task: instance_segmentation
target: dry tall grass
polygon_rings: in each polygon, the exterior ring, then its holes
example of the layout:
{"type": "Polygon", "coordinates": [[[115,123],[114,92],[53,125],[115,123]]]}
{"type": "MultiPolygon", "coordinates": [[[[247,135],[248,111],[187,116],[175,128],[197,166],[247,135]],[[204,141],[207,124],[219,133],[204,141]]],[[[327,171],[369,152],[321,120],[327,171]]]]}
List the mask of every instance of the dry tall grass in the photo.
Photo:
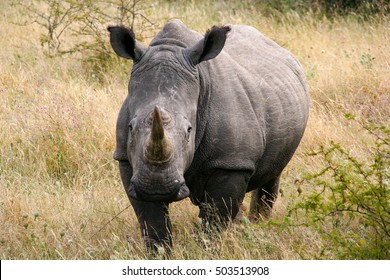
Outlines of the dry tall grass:
{"type": "MultiPolygon", "coordinates": [[[[39,39],[42,28],[36,25],[19,26],[10,22],[24,19],[27,15],[10,6],[9,1],[3,1],[0,5],[1,14],[0,63],[0,259],[147,259],[139,232],[138,224],[121,185],[116,164],[112,158],[115,141],[115,122],[120,105],[126,94],[127,82],[124,76],[109,70],[100,82],[82,62],[71,56],[49,58],[43,54],[39,39]]],[[[390,108],[390,22],[386,17],[374,22],[358,22],[351,19],[317,20],[292,14],[280,19],[265,18],[254,8],[244,2],[235,4],[222,1],[185,1],[185,5],[170,1],[153,1],[153,11],[161,27],[168,18],[180,18],[190,27],[202,32],[215,24],[235,23],[253,25],[296,55],[305,68],[312,97],[311,117],[302,144],[284,173],[281,187],[283,192],[275,207],[273,219],[281,220],[290,204],[296,200],[298,195],[294,181],[301,178],[303,173],[316,169],[316,163],[304,153],[332,139],[343,144],[358,158],[363,160],[367,154],[368,139],[359,126],[345,121],[342,114],[347,112],[355,115],[357,119],[389,124],[390,108]]],[[[281,232],[265,223],[253,224],[243,223],[235,225],[211,241],[193,232],[197,220],[197,209],[186,199],[171,206],[175,247],[172,258],[183,259],[287,259],[310,258],[324,243],[314,230],[297,228],[287,232],[281,232]]]]}

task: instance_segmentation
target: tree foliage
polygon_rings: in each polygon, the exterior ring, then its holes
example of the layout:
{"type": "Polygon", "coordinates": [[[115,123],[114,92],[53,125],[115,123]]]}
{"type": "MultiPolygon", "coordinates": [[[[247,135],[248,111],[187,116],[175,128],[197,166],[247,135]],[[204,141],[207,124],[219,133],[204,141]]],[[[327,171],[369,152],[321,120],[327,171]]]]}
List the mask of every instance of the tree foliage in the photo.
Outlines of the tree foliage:
{"type": "Polygon", "coordinates": [[[19,24],[26,24],[35,23],[43,27],[43,32],[40,39],[42,45],[46,50],[46,54],[52,56],[70,53],[81,52],[88,53],[89,57],[109,55],[111,51],[107,44],[107,26],[111,24],[125,25],[137,30],[138,39],[142,40],[145,33],[155,28],[155,24],[151,18],[149,7],[147,0],[115,0],[101,1],[83,0],[79,1],[69,0],[41,0],[35,1],[31,0],[29,1],[15,1],[14,5],[21,7],[23,11],[27,13],[30,20],[19,24]],[[66,40],[75,36],[78,40],[66,40]],[[77,42],[75,43],[67,43],[66,41],[77,42]]]}

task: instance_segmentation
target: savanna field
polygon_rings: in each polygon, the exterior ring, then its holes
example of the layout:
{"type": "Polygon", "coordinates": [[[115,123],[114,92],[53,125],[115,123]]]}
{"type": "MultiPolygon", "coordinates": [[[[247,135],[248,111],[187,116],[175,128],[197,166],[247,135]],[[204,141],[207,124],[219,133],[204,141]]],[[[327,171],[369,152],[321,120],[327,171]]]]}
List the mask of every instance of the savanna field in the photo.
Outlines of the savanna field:
{"type": "MultiPolygon", "coordinates": [[[[174,242],[172,259],[390,259],[390,187],[389,176],[390,154],[389,142],[390,106],[390,20],[384,11],[369,14],[365,9],[345,14],[327,14],[314,10],[277,9],[257,1],[151,1],[129,1],[129,8],[137,12],[134,18],[122,17],[124,24],[133,25],[138,39],[146,45],[170,18],[179,18],[190,28],[203,33],[212,26],[230,23],[252,25],[295,55],[305,70],[311,97],[311,111],[305,135],[296,153],[282,175],[280,194],[270,220],[252,224],[246,217],[250,195],[245,198],[243,218],[233,224],[223,233],[207,236],[198,230],[198,209],[188,199],[170,205],[174,242]]],[[[115,145],[115,129],[117,114],[126,95],[131,62],[116,57],[109,47],[107,26],[119,22],[120,15],[107,19],[88,6],[73,8],[67,15],[75,15],[69,22],[60,21],[65,10],[50,10],[46,4],[57,1],[33,1],[34,6],[4,0],[0,5],[0,259],[143,259],[164,257],[147,253],[140,235],[138,222],[121,183],[117,163],[112,158],[115,145]],[[49,25],[55,29],[49,36],[47,23],[54,18],[59,20],[49,25]]],[[[112,1],[106,13],[118,14],[117,1],[112,1]]]]}

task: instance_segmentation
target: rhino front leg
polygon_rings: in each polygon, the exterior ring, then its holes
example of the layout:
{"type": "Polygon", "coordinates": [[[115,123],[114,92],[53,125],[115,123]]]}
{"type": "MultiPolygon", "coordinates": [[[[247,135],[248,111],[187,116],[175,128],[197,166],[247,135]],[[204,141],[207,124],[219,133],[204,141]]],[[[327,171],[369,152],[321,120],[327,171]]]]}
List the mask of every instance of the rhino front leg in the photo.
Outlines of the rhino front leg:
{"type": "Polygon", "coordinates": [[[252,194],[250,206],[249,218],[252,222],[256,222],[260,219],[269,219],[271,212],[273,206],[277,198],[278,194],[279,187],[279,183],[280,175],[278,177],[272,180],[263,186],[256,189],[252,191],[252,194]]]}
{"type": "Polygon", "coordinates": [[[203,222],[218,228],[224,227],[235,218],[239,210],[245,195],[250,175],[249,172],[238,171],[216,170],[208,181],[205,190],[204,202],[200,206],[200,217],[202,218],[203,222]]]}
{"type": "Polygon", "coordinates": [[[130,165],[128,161],[120,161],[119,164],[121,178],[127,194],[136,214],[141,229],[141,233],[147,248],[156,252],[160,248],[164,248],[167,255],[170,255],[172,243],[171,232],[171,223],[169,217],[168,209],[169,205],[163,202],[145,202],[136,200],[130,197],[128,188],[133,173],[130,165]]]}
{"type": "Polygon", "coordinates": [[[147,202],[130,199],[131,202],[137,216],[140,225],[141,231],[142,236],[145,242],[146,247],[153,252],[157,252],[160,248],[164,249],[166,255],[169,255],[171,252],[172,243],[171,230],[172,228],[169,216],[168,209],[168,204],[163,202],[147,202]]]}

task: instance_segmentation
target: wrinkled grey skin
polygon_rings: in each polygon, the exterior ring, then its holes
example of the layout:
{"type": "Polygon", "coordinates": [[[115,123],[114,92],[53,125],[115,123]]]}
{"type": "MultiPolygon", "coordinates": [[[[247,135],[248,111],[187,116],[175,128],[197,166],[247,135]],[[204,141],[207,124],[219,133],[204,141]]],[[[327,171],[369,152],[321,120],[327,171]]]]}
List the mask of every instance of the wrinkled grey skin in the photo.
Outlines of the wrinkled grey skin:
{"type": "Polygon", "coordinates": [[[230,25],[218,28],[214,27],[204,36],[187,28],[183,23],[177,20],[170,20],[147,48],[136,41],[132,32],[124,27],[109,27],[111,44],[117,55],[134,60],[129,87],[129,93],[120,110],[117,125],[117,143],[114,158],[119,161],[120,173],[126,191],[138,218],[146,244],[149,248],[164,246],[168,251],[172,243],[168,207],[171,202],[183,199],[187,196],[200,208],[200,217],[210,223],[223,223],[233,219],[237,214],[246,192],[253,191],[250,212],[252,220],[268,216],[277,196],[280,174],[293,155],[302,137],[307,122],[309,107],[309,97],[303,70],[295,58],[288,52],[253,28],[248,26],[230,25]],[[166,136],[174,151],[160,161],[147,158],[146,147],[149,143],[154,125],[166,136]]]}

